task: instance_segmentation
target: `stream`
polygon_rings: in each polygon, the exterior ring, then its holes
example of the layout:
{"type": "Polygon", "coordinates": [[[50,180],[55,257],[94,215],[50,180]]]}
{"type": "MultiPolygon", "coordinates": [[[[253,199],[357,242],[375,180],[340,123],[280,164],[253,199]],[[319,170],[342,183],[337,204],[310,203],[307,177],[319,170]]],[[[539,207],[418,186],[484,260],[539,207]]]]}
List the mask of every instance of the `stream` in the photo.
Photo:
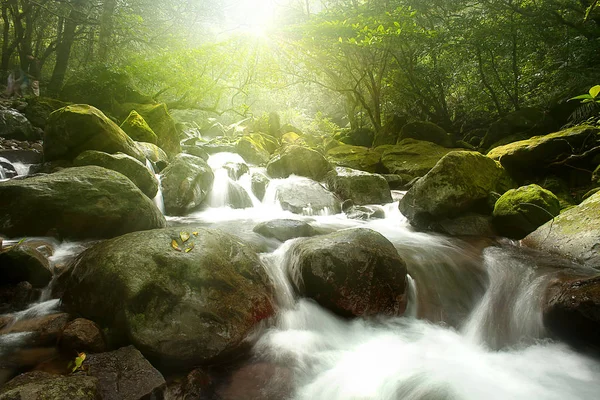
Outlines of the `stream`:
{"type": "MultiPolygon", "coordinates": [[[[249,174],[244,174],[235,182],[222,170],[225,162],[241,162],[235,155],[220,154],[210,157],[209,162],[219,180],[209,198],[210,208],[182,217],[167,217],[171,226],[201,225],[222,229],[254,244],[262,250],[261,258],[275,284],[279,311],[274,321],[258,333],[252,352],[254,360],[281,366],[290,372],[293,400],[476,400],[537,399],[542,400],[597,399],[600,392],[600,361],[571,349],[567,345],[549,338],[542,321],[542,302],[547,285],[565,271],[574,276],[591,276],[597,274],[595,270],[521,247],[519,243],[503,239],[462,239],[415,231],[398,210],[397,202],[384,205],[385,218],[365,221],[348,219],[345,214],[316,215],[308,208],[303,216],[284,211],[276,200],[276,186],[281,180],[272,180],[262,203],[251,193],[249,174]],[[334,315],[309,299],[297,298],[284,271],[290,261],[289,250],[294,239],[282,243],[251,231],[256,224],[274,219],[296,219],[308,222],[321,233],[359,227],[372,229],[382,234],[393,244],[408,266],[408,306],[405,316],[346,320],[334,315]],[[244,188],[254,206],[244,209],[226,207],[231,184],[244,188]]],[[[13,316],[22,319],[56,311],[60,306],[57,300],[50,298],[46,289],[37,303],[13,316]]],[[[87,243],[57,243],[51,265],[63,264],[83,250],[87,243]]],[[[26,334],[0,335],[0,358],[25,343],[26,334]]],[[[304,178],[291,176],[287,181],[304,178]]],[[[403,193],[394,193],[395,198],[401,197],[403,193]]]]}

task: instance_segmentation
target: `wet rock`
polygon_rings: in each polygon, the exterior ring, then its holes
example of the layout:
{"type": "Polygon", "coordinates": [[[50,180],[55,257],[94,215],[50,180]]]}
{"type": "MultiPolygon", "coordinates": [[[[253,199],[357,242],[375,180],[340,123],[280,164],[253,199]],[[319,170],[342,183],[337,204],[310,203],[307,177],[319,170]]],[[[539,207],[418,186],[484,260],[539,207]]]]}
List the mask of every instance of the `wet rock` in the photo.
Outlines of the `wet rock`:
{"type": "Polygon", "coordinates": [[[193,145],[183,145],[182,148],[182,152],[201,158],[206,161],[208,160],[209,156],[209,154],[201,147],[200,147],[193,145]]]}
{"type": "Polygon", "coordinates": [[[251,178],[251,185],[252,191],[257,198],[262,201],[266,192],[266,189],[270,181],[270,179],[264,174],[260,172],[253,172],[251,178]]]}
{"type": "Polygon", "coordinates": [[[300,293],[315,300],[324,307],[343,316],[394,315],[402,315],[406,306],[406,266],[391,242],[377,232],[367,229],[359,228],[345,230],[322,236],[300,240],[294,244],[291,250],[292,260],[289,264],[288,275],[300,293]]]}
{"type": "Polygon", "coordinates": [[[323,213],[332,214],[336,214],[340,212],[340,200],[332,193],[326,189],[319,183],[309,179],[302,178],[298,178],[293,180],[279,183],[276,189],[276,198],[279,202],[284,210],[290,211],[296,214],[313,215],[317,215],[323,213]]]}
{"type": "Polygon", "coordinates": [[[77,318],[66,325],[59,339],[59,347],[64,353],[76,354],[80,352],[91,353],[100,353],[106,351],[106,344],[99,326],[92,321],[82,318],[77,318]]]}
{"type": "Polygon", "coordinates": [[[49,262],[45,253],[38,248],[39,243],[35,242],[25,242],[12,246],[0,250],[0,276],[2,276],[2,285],[8,285],[17,284],[24,281],[31,283],[35,287],[39,288],[44,287],[49,283],[52,278],[49,262]]]}
{"type": "Polygon", "coordinates": [[[311,225],[306,222],[297,220],[287,219],[281,219],[277,220],[273,220],[261,223],[257,225],[253,228],[253,231],[263,236],[270,238],[274,238],[282,242],[284,242],[290,239],[301,237],[310,237],[318,234],[316,230],[311,225]]]}
{"type": "Polygon", "coordinates": [[[349,219],[363,220],[376,219],[381,219],[385,218],[385,211],[382,207],[378,206],[352,206],[343,211],[349,219]]]}
{"type": "Polygon", "coordinates": [[[158,182],[154,174],[143,164],[134,158],[122,153],[110,154],[93,150],[88,150],[78,155],[73,162],[75,167],[94,165],[115,171],[124,175],[132,181],[145,195],[151,199],[155,197],[158,190],[158,182]]]}
{"type": "Polygon", "coordinates": [[[101,397],[97,386],[98,382],[96,378],[88,376],[82,375],[61,376],[38,371],[34,371],[20,375],[10,381],[0,388],[0,400],[62,400],[66,399],[73,400],[99,400],[101,397]]]}
{"type": "Polygon", "coordinates": [[[349,145],[356,146],[371,147],[374,141],[375,133],[373,130],[366,128],[356,128],[343,133],[339,139],[343,143],[349,145]]]}
{"type": "Polygon", "coordinates": [[[459,151],[450,153],[443,157],[427,175],[417,181],[414,185],[399,202],[399,209],[415,227],[426,229],[434,225],[436,221],[446,218],[453,218],[472,212],[486,214],[490,213],[493,202],[489,200],[514,187],[514,183],[503,168],[498,163],[487,157],[475,152],[459,151]]]}
{"type": "Polygon", "coordinates": [[[38,164],[43,162],[43,157],[40,151],[38,151],[31,149],[21,149],[13,150],[7,149],[1,150],[0,148],[0,157],[6,159],[11,163],[20,162],[24,164],[38,164]]]}
{"type": "Polygon", "coordinates": [[[124,153],[144,163],[145,158],[132,139],[111,120],[99,110],[89,105],[80,104],[64,107],[52,113],[48,120],[44,136],[44,160],[49,161],[64,159],[72,160],[82,152],[88,150],[95,150],[113,154],[119,152],[124,153]]]}
{"type": "Polygon", "coordinates": [[[227,170],[229,178],[235,181],[239,179],[240,177],[249,172],[249,167],[244,163],[228,162],[223,165],[223,167],[227,170]]]}
{"type": "Polygon", "coordinates": [[[133,233],[100,243],[82,253],[66,280],[66,288],[62,300],[66,308],[109,329],[110,336],[114,342],[122,341],[134,344],[145,356],[160,363],[184,366],[212,363],[242,351],[246,345],[245,339],[258,322],[274,314],[273,287],[259,258],[249,245],[226,233],[199,227],[189,227],[187,232],[191,238],[182,243],[181,227],[133,233]]]}
{"type": "Polygon", "coordinates": [[[341,145],[330,148],[327,152],[327,158],[334,166],[346,167],[373,173],[380,171],[382,167],[381,160],[383,148],[371,149],[360,146],[341,145]]]}
{"type": "Polygon", "coordinates": [[[330,190],[338,196],[342,200],[351,199],[355,205],[378,204],[391,203],[392,199],[389,186],[386,180],[380,175],[374,174],[343,167],[338,167],[326,175],[326,182],[330,190]]]}
{"type": "Polygon", "coordinates": [[[13,109],[0,109],[0,136],[1,136],[7,139],[26,140],[39,140],[40,138],[36,130],[34,130],[31,124],[24,115],[13,109]]]}
{"type": "Polygon", "coordinates": [[[243,366],[235,371],[231,376],[226,384],[216,390],[218,398],[222,400],[253,400],[257,399],[266,400],[276,400],[287,399],[291,397],[293,390],[293,371],[286,367],[264,362],[260,362],[243,366]]]}
{"type": "Polygon", "coordinates": [[[70,104],[51,98],[34,96],[26,99],[27,103],[28,103],[25,109],[25,115],[32,125],[38,128],[44,129],[51,113],[70,104]]]}
{"type": "Polygon", "coordinates": [[[146,196],[127,178],[122,174],[96,166],[88,166],[62,170],[53,174],[32,176],[24,179],[14,179],[0,183],[0,231],[11,237],[34,236],[59,236],[67,238],[104,238],[117,236],[129,232],[164,227],[166,223],[164,217],[151,200],[146,196]]]}
{"type": "Polygon", "coordinates": [[[450,135],[442,128],[435,124],[430,122],[419,121],[417,122],[412,122],[404,125],[401,129],[399,137],[399,141],[406,139],[412,139],[434,143],[440,146],[449,148],[452,147],[452,141],[450,135]]]}
{"type": "Polygon", "coordinates": [[[256,165],[261,165],[263,166],[269,162],[270,156],[270,152],[266,149],[270,146],[267,141],[265,141],[264,137],[269,135],[253,134],[251,135],[246,135],[238,140],[235,146],[235,152],[239,154],[247,162],[256,165]]]}
{"type": "Polygon", "coordinates": [[[589,347],[600,350],[600,276],[567,281],[557,281],[549,287],[543,311],[543,320],[546,327],[552,334],[564,341],[577,347],[589,347]]]}
{"type": "Polygon", "coordinates": [[[120,127],[127,135],[135,141],[142,142],[146,142],[156,144],[158,139],[156,135],[149,126],[141,115],[139,115],[134,109],[123,122],[120,127]]]}
{"type": "Polygon", "coordinates": [[[170,158],[181,152],[179,137],[176,127],[175,122],[171,116],[165,104],[123,104],[123,110],[127,115],[134,110],[143,118],[158,138],[156,143],[170,158]]]}
{"type": "Polygon", "coordinates": [[[566,210],[552,220],[543,225],[522,240],[525,245],[547,252],[555,254],[581,262],[595,268],[600,268],[600,193],[596,193],[578,206],[566,210]]]}
{"type": "Polygon", "coordinates": [[[495,205],[493,213],[493,222],[496,229],[500,235],[515,239],[522,239],[543,224],[559,214],[560,210],[560,204],[559,200],[553,193],[534,184],[510,190],[505,193],[499,198],[495,205]]]}
{"type": "Polygon", "coordinates": [[[434,228],[435,231],[445,233],[452,236],[462,236],[485,237],[495,237],[497,234],[493,226],[491,216],[471,213],[454,218],[448,218],[438,221],[434,228]]]}
{"type": "Polygon", "coordinates": [[[203,159],[183,153],[176,156],[169,165],[161,173],[161,185],[162,183],[165,210],[168,215],[183,215],[187,214],[200,206],[212,188],[214,177],[213,171],[203,159]]]}
{"type": "Polygon", "coordinates": [[[27,305],[34,301],[38,294],[29,282],[21,282],[15,285],[4,285],[0,286],[0,314],[24,309],[27,305]]]}
{"type": "Polygon", "coordinates": [[[14,177],[18,175],[18,173],[12,163],[6,159],[0,157],[0,179],[9,179],[14,177]]]}
{"type": "Polygon", "coordinates": [[[29,346],[54,346],[57,342],[60,334],[71,319],[70,315],[66,313],[55,314],[19,320],[0,331],[0,337],[3,335],[23,333],[31,333],[23,340],[29,346]]]}
{"type": "Polygon", "coordinates": [[[86,375],[97,379],[99,391],[103,400],[131,400],[154,399],[162,399],[166,387],[166,383],[163,377],[142,355],[135,347],[129,346],[111,352],[95,354],[89,354],[83,364],[86,375]]]}
{"type": "Polygon", "coordinates": [[[285,178],[291,175],[295,175],[307,177],[318,181],[324,178],[325,176],[332,168],[330,164],[323,155],[316,151],[302,146],[291,145],[285,148],[281,153],[274,156],[267,165],[267,173],[274,178],[285,178]]]}
{"type": "Polygon", "coordinates": [[[159,168],[154,168],[157,172],[161,171],[167,166],[169,162],[169,158],[163,150],[157,146],[151,143],[143,142],[136,142],[136,145],[144,155],[146,159],[152,162],[154,166],[159,168]]]}
{"type": "Polygon", "coordinates": [[[402,176],[395,174],[381,174],[388,183],[390,189],[393,190],[399,190],[404,188],[406,183],[402,177],[402,176]]]}
{"type": "Polygon", "coordinates": [[[209,373],[201,369],[195,369],[182,379],[173,382],[168,385],[167,392],[165,398],[171,400],[198,400],[214,398],[214,388],[215,380],[209,373]]]}

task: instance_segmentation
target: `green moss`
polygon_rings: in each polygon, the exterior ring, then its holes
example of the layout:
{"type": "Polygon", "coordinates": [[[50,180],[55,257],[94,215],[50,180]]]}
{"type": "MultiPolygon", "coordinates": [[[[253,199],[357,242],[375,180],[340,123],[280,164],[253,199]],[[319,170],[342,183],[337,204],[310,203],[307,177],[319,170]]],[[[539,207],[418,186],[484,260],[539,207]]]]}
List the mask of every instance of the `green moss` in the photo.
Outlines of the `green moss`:
{"type": "Polygon", "coordinates": [[[134,110],[133,109],[125,121],[120,126],[133,140],[142,142],[146,142],[156,144],[158,139],[154,132],[146,122],[143,117],[134,110]]]}
{"type": "MultiPolygon", "coordinates": [[[[381,156],[384,148],[371,149],[364,147],[341,144],[329,149],[327,152],[327,157],[332,164],[336,166],[351,168],[373,173],[378,172],[381,168],[381,156]]],[[[333,143],[340,143],[336,141],[333,143]]]]}

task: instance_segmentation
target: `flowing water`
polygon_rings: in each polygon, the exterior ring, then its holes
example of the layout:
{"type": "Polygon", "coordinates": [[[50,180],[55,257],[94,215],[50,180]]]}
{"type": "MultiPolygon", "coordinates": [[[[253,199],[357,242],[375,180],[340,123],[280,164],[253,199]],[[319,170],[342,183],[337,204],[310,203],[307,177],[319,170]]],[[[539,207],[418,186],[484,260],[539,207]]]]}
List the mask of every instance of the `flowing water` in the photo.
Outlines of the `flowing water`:
{"type": "MultiPolygon", "coordinates": [[[[314,215],[308,207],[305,215],[296,215],[282,209],[277,200],[276,189],[284,180],[273,180],[262,203],[250,191],[250,175],[256,168],[234,180],[224,167],[226,163],[240,163],[236,155],[215,155],[208,160],[218,179],[210,198],[210,207],[183,217],[167,217],[171,225],[199,224],[225,230],[250,242],[263,251],[261,258],[275,286],[279,311],[271,326],[260,332],[253,349],[254,360],[282,366],[291,371],[291,400],[477,400],[538,399],[543,400],[600,399],[600,361],[549,338],[542,321],[542,302],[547,285],[561,274],[587,277],[597,273],[592,269],[521,248],[519,243],[506,240],[494,241],[485,239],[463,240],[435,234],[415,232],[398,210],[397,203],[385,205],[385,219],[365,221],[351,220],[344,215],[314,215]],[[286,272],[291,261],[290,249],[296,238],[284,243],[258,235],[251,230],[257,223],[283,218],[307,221],[320,233],[359,227],[373,229],[389,239],[406,263],[408,304],[405,316],[348,320],[335,316],[312,301],[296,296],[286,272]],[[227,196],[233,183],[247,192],[253,206],[243,209],[231,208],[227,196]]],[[[63,244],[54,254],[54,263],[64,262],[60,250],[67,259],[81,251],[85,244],[63,244]]],[[[26,311],[23,315],[51,310],[56,304],[47,301],[26,311]]],[[[0,349],[17,344],[25,338],[11,335],[0,340],[0,349]]],[[[304,178],[290,177],[288,182],[304,178]]]]}

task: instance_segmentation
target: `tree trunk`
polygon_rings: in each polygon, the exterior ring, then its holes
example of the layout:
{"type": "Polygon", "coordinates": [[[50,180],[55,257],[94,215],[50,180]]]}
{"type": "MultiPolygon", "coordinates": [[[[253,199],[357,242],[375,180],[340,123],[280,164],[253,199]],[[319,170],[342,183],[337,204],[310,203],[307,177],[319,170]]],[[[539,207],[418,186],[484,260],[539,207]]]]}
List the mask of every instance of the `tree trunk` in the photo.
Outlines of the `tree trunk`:
{"type": "MultiPolygon", "coordinates": [[[[12,54],[12,50],[10,50],[9,43],[10,24],[8,16],[8,4],[3,2],[2,5],[1,12],[3,23],[2,49],[2,53],[0,65],[0,71],[8,71],[10,58],[12,54]]],[[[5,79],[4,75],[2,78],[5,79]]]]}
{"type": "Polygon", "coordinates": [[[113,18],[116,6],[117,0],[105,0],[103,3],[103,7],[101,19],[100,23],[99,42],[98,57],[100,62],[104,63],[108,60],[108,56],[110,45],[111,40],[113,33],[113,18]]]}

